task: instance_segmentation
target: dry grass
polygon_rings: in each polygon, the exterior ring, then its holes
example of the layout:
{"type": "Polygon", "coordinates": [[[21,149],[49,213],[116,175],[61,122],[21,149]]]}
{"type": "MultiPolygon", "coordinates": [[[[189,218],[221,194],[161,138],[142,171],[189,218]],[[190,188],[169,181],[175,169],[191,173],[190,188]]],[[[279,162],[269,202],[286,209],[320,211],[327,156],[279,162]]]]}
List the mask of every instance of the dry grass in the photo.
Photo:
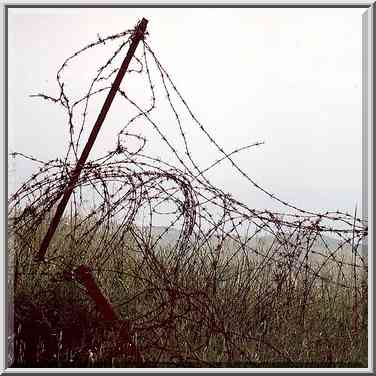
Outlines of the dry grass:
{"type": "Polygon", "coordinates": [[[66,219],[50,246],[51,254],[46,264],[37,264],[32,260],[46,229],[46,222],[27,240],[19,233],[10,237],[10,275],[14,284],[15,314],[14,331],[10,344],[14,351],[10,356],[15,366],[128,367],[135,365],[123,354],[117,350],[119,323],[104,323],[80,284],[66,281],[62,275],[70,266],[82,264],[90,265],[101,289],[113,304],[119,316],[129,324],[135,341],[143,355],[145,362],[139,366],[243,367],[298,366],[367,366],[367,267],[357,268],[339,262],[339,256],[325,264],[316,256],[304,264],[297,261],[280,263],[278,250],[265,250],[266,245],[259,243],[256,248],[236,253],[229,241],[215,253],[209,249],[189,249],[184,257],[179,257],[167,247],[151,250],[140,250],[130,232],[124,238],[124,247],[120,249],[108,249],[101,258],[101,251],[106,244],[98,244],[95,238],[89,243],[76,245],[66,237],[71,224],[66,219]],[[320,270],[320,277],[314,274],[313,270],[320,270]]]}

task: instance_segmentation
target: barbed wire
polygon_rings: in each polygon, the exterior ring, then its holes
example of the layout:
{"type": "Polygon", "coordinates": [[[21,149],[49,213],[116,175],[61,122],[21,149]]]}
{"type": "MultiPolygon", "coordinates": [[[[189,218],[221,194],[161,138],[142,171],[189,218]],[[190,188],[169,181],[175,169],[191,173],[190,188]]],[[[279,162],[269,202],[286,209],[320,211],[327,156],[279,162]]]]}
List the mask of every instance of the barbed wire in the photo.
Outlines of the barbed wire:
{"type": "MultiPolygon", "coordinates": [[[[138,337],[140,351],[148,354],[148,362],[189,361],[205,364],[202,354],[209,348],[211,339],[221,334],[228,362],[236,359],[251,360],[253,355],[240,345],[246,340],[253,341],[282,360],[289,361],[290,357],[264,336],[255,334],[265,321],[261,313],[267,316],[281,290],[288,291],[301,284],[306,300],[318,284],[325,282],[344,289],[357,290],[358,286],[353,282],[360,270],[367,271],[367,260],[360,251],[368,236],[367,222],[353,215],[339,211],[315,212],[300,208],[265,189],[236,164],[232,156],[261,146],[264,142],[257,142],[228,151],[218,143],[196,116],[149,44],[143,38],[142,51],[128,70],[142,81],[148,104],[132,99],[132,86],[120,87],[117,94],[127,110],[132,109],[134,114],[118,113],[124,126],[114,136],[115,148],[86,163],[75,187],[69,208],[59,226],[60,232],[50,246],[39,278],[48,278],[50,286],[67,282],[63,275],[84,263],[89,265],[123,317],[129,321],[138,337]],[[256,190],[287,208],[285,213],[251,208],[211,183],[208,172],[226,162],[256,190]],[[196,151],[189,130],[197,128],[211,146],[220,156],[203,167],[195,160],[196,151]],[[250,291],[258,291],[256,315],[241,303],[249,298],[250,291]],[[168,158],[159,157],[149,142],[147,133],[153,141],[158,138],[168,158]],[[169,120],[158,121],[159,108],[169,108],[169,120]],[[174,124],[178,137],[173,138],[168,131],[174,124]],[[167,243],[165,239],[173,230],[177,237],[167,243]],[[248,324],[250,331],[246,333],[238,321],[248,324]],[[155,233],[155,227],[165,224],[159,233],[155,233]],[[206,340],[197,342],[198,336],[206,340]],[[225,296],[230,289],[233,295],[225,296]],[[227,299],[225,310],[223,299],[227,299]]],[[[116,64],[131,41],[133,29],[93,41],[67,58],[59,69],[56,77],[59,93],[56,97],[41,93],[30,96],[60,106],[67,116],[68,133],[65,157],[47,161],[15,151],[10,156],[30,160],[40,168],[9,198],[9,223],[18,262],[25,263],[16,273],[31,277],[30,257],[35,254],[56,206],[66,187],[84,141],[90,102],[107,92],[111,86],[110,80],[118,70],[116,64]],[[80,97],[72,97],[67,90],[69,83],[63,78],[72,61],[88,51],[105,46],[116,46],[107,61],[98,68],[85,94],[80,97]]],[[[304,304],[300,315],[304,321],[304,304]]]]}

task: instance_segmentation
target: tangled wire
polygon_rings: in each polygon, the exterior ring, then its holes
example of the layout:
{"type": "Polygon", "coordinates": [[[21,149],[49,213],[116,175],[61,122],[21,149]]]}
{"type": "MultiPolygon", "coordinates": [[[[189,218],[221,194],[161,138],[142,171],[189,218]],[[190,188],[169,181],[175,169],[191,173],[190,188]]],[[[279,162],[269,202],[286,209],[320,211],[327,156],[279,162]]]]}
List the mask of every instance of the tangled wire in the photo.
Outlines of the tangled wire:
{"type": "MultiPolygon", "coordinates": [[[[35,284],[43,290],[42,279],[54,291],[59,284],[68,284],[62,277],[64,271],[73,269],[84,262],[90,266],[121,316],[130,322],[141,349],[152,362],[197,362],[202,365],[209,364],[209,359],[231,361],[260,359],[260,354],[270,354],[270,359],[290,360],[292,355],[271,335],[271,328],[261,330],[272,316],[278,294],[289,292],[288,304],[292,305],[293,290],[302,292],[303,301],[299,315],[303,330],[307,330],[305,320],[311,294],[322,282],[353,291],[359,290],[359,270],[366,270],[366,261],[360,250],[367,238],[367,224],[357,217],[340,211],[316,213],[298,208],[263,188],[235,163],[233,155],[262,145],[258,142],[229,152],[219,145],[192,111],[150,45],[143,39],[141,52],[135,56],[125,79],[128,89],[119,87],[117,99],[123,110],[123,124],[116,136],[113,149],[85,164],[56,235],[48,250],[41,274],[35,284]],[[286,213],[251,208],[210,183],[208,172],[226,161],[254,188],[286,207],[286,213]],[[193,140],[188,138],[187,125],[196,129],[219,154],[218,158],[206,167],[196,162],[193,140]],[[164,157],[157,156],[149,138],[163,147],[164,157]],[[170,118],[158,119],[158,109],[169,110],[170,118]],[[131,96],[132,89],[142,91],[142,99],[136,100],[131,96]],[[177,137],[172,137],[167,133],[174,127],[177,137]],[[254,347],[246,347],[243,343],[255,343],[254,347]],[[247,305],[251,299],[256,303],[247,305]]],[[[68,141],[65,156],[47,162],[15,151],[11,156],[26,158],[34,162],[39,168],[9,199],[10,231],[13,235],[15,255],[15,290],[21,278],[31,279],[30,259],[37,251],[55,208],[67,185],[70,175],[79,158],[90,123],[89,107],[111,88],[111,80],[118,70],[117,66],[132,38],[133,29],[98,39],[68,57],[57,72],[58,96],[39,94],[31,96],[59,106],[67,115],[68,141]],[[89,51],[114,46],[114,50],[106,62],[98,68],[87,90],[78,96],[73,96],[65,76],[76,60],[89,51]]]]}

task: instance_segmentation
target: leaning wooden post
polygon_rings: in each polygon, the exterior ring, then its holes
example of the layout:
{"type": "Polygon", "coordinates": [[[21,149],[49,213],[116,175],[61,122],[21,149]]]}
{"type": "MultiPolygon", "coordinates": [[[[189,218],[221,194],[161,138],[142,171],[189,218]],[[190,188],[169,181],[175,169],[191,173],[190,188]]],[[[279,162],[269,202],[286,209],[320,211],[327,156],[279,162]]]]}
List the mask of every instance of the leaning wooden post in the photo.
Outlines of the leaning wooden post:
{"type": "Polygon", "coordinates": [[[36,256],[36,261],[43,261],[49,245],[52,238],[60,221],[67,204],[69,200],[90,152],[115,96],[115,95],[126,72],[137,47],[141,39],[143,39],[148,21],[144,17],[136,27],[132,36],[132,41],[127,54],[118,72],[114,82],[103,105],[99,115],[87,142],[74,170],[71,174],[69,181],[62,198],[57,207],[56,211],[45,236],[42,242],[38,253],[36,256]]]}

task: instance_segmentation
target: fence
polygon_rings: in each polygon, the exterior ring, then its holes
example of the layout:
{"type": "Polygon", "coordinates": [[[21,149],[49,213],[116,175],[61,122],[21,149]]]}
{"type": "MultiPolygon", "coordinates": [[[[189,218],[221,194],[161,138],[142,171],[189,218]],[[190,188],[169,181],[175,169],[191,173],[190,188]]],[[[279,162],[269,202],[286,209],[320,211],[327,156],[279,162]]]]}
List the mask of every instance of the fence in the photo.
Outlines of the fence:
{"type": "Polygon", "coordinates": [[[12,339],[15,350],[11,360],[16,364],[95,364],[128,365],[190,365],[197,366],[259,364],[282,361],[291,364],[308,361],[334,362],[359,360],[354,354],[364,352],[367,333],[367,259],[359,252],[367,239],[368,225],[354,215],[338,211],[317,213],[301,209],[263,188],[235,163],[233,155],[262,145],[256,143],[228,152],[216,142],[188,105],[164,66],[146,41],[145,24],[140,34],[141,23],[134,29],[99,39],[76,52],[65,61],[57,73],[59,92],[56,97],[40,93],[32,96],[60,106],[67,113],[69,134],[65,158],[46,161],[16,152],[11,155],[32,160],[40,169],[9,198],[9,213],[12,242],[9,252],[14,261],[10,271],[14,277],[15,309],[15,330],[12,339]],[[110,90],[131,111],[116,139],[116,147],[98,158],[87,161],[90,149],[86,147],[79,158],[88,124],[89,102],[110,90]],[[287,213],[253,209],[211,184],[207,172],[227,160],[250,185],[284,206],[287,213]],[[116,48],[105,64],[99,67],[86,93],[78,98],[68,96],[64,74],[72,61],[91,49],[117,43],[116,48]],[[133,59],[128,72],[138,76],[145,85],[145,97],[151,97],[148,104],[138,103],[116,78],[117,85],[108,83],[119,71],[115,64],[127,46],[134,52],[139,42],[142,49],[133,59]],[[195,160],[195,151],[186,131],[187,124],[197,129],[220,156],[208,166],[201,166],[195,160]],[[168,161],[154,154],[142,132],[148,125],[171,156],[168,161]],[[171,116],[168,128],[173,124],[180,139],[169,137],[166,127],[155,119],[160,107],[169,108],[171,116]],[[83,268],[90,268],[84,291],[73,277],[83,268]],[[157,234],[152,232],[162,217],[170,223],[157,234]],[[37,322],[45,328],[44,335],[28,326],[28,322],[37,322]],[[178,228],[176,237],[167,244],[164,240],[170,230],[178,228]],[[125,325],[126,349],[116,330],[125,325]],[[146,223],[143,227],[135,222],[141,212],[146,223]],[[130,346],[139,354],[130,359],[130,346]],[[101,309],[108,304],[111,318],[101,309]],[[95,306],[95,297],[103,302],[95,306]],[[75,360],[71,353],[80,354],[75,360]]]}

